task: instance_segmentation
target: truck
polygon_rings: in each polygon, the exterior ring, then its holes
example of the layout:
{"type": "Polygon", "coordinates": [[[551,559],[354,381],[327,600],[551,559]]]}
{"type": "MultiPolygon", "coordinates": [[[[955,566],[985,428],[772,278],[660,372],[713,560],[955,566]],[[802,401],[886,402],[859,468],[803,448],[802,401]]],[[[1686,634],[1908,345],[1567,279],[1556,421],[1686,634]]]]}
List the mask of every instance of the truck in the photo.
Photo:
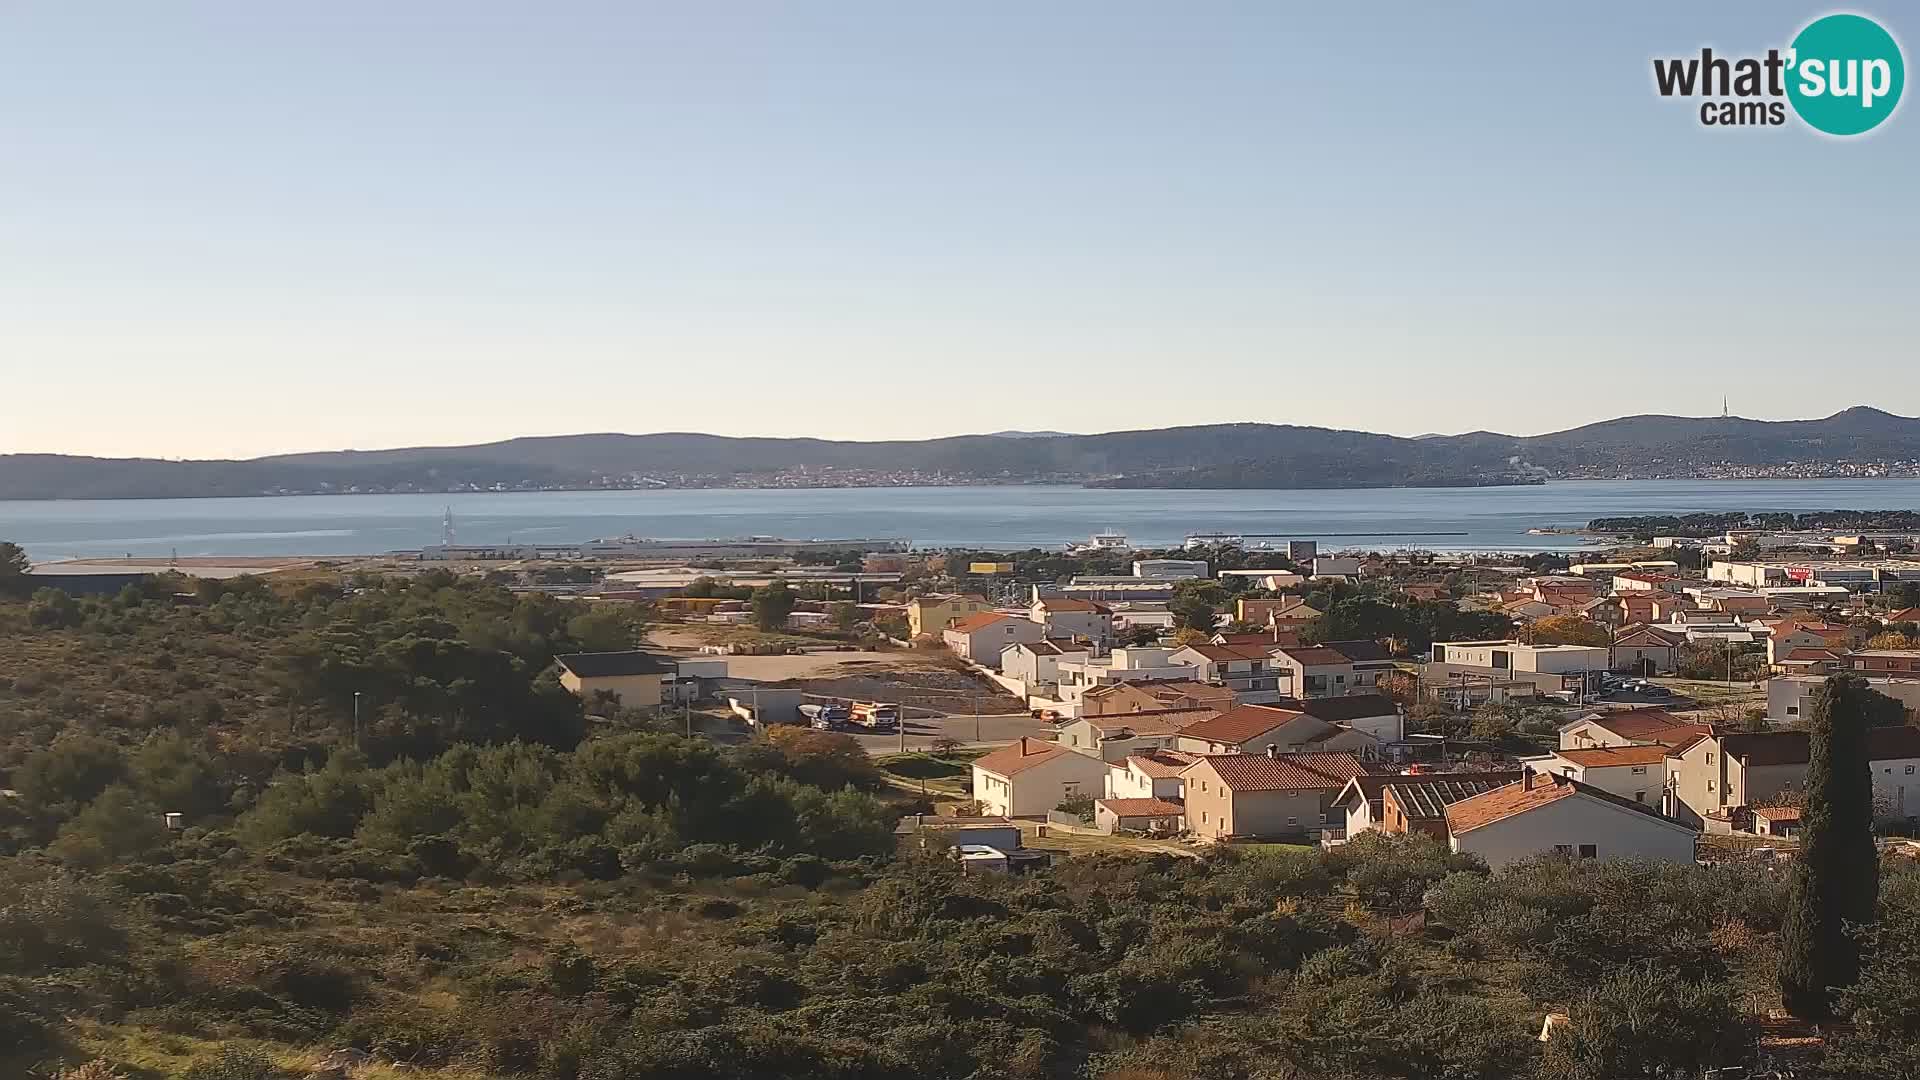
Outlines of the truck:
{"type": "Polygon", "coordinates": [[[799,706],[800,711],[811,727],[820,730],[836,731],[843,730],[850,725],[851,711],[846,704],[835,702],[827,703],[809,703],[799,706]]]}
{"type": "Polygon", "coordinates": [[[851,709],[851,720],[854,724],[874,731],[887,732],[897,730],[901,720],[901,712],[899,704],[874,702],[855,702],[851,709]]]}

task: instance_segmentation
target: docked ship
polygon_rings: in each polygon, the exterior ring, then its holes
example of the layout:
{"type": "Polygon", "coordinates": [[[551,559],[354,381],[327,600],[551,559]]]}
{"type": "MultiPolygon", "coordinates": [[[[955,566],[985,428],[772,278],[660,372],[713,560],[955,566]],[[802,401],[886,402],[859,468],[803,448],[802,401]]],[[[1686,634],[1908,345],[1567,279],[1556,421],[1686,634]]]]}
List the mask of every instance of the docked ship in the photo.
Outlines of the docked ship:
{"type": "Polygon", "coordinates": [[[1128,536],[1109,527],[1106,531],[1094,534],[1087,543],[1068,546],[1069,553],[1082,554],[1106,551],[1121,552],[1132,550],[1128,536]]]}

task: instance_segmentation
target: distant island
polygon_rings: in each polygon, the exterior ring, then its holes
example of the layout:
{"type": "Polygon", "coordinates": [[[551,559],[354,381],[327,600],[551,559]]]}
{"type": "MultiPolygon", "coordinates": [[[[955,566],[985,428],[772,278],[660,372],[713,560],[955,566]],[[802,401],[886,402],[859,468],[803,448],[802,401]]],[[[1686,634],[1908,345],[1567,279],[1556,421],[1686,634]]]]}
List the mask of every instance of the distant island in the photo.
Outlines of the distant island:
{"type": "Polygon", "coordinates": [[[1048,432],[1012,432],[909,441],[865,442],[777,438],[738,438],[694,433],[590,434],[516,439],[467,446],[305,453],[236,460],[113,459],[51,454],[0,455],[0,499],[172,498],[312,494],[683,488],[800,488],[1059,483],[1108,488],[1270,489],[1485,486],[1534,483],[1552,479],[1799,478],[1920,475],[1920,420],[1861,406],[1819,419],[1775,422],[1726,417],[1633,416],[1538,436],[1520,437],[1487,432],[1413,438],[1294,425],[1223,424],[1079,435],[1048,432]]]}

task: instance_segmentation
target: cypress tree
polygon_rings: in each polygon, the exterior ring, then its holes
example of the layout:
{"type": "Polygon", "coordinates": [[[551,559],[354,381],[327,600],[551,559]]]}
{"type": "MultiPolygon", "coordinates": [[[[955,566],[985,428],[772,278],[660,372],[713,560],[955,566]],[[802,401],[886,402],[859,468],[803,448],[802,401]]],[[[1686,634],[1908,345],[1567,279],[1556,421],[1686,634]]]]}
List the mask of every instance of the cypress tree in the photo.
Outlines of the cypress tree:
{"type": "Polygon", "coordinates": [[[1878,861],[1872,833],[1872,782],[1866,738],[1872,691],[1864,679],[1851,675],[1836,675],[1815,693],[1809,726],[1810,744],[1800,858],[1794,866],[1782,935],[1780,982],[1784,1005],[1794,1016],[1823,1020],[1831,1015],[1835,989],[1854,984],[1861,970],[1858,943],[1846,926],[1874,922],[1878,895],[1878,861]]]}

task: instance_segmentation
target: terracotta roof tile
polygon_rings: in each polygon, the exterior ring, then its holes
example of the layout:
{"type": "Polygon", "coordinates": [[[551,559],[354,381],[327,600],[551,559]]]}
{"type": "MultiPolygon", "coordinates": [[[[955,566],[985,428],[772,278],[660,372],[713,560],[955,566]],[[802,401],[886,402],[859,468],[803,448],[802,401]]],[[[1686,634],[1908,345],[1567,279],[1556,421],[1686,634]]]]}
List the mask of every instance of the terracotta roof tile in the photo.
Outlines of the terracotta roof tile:
{"type": "Polygon", "coordinates": [[[1241,705],[1208,719],[1190,725],[1179,732],[1182,736],[1230,745],[1245,742],[1304,717],[1306,713],[1263,705],[1241,705]]]}
{"type": "Polygon", "coordinates": [[[1255,791],[1338,789],[1354,777],[1368,772],[1365,766],[1355,755],[1347,753],[1300,753],[1273,755],[1210,755],[1202,757],[1188,771],[1205,765],[1212,768],[1230,790],[1242,792],[1255,791]]]}
{"type": "Polygon", "coordinates": [[[999,612],[982,612],[955,620],[946,628],[964,633],[970,634],[994,625],[1004,620],[1012,620],[1014,616],[999,612]]]}
{"type": "Polygon", "coordinates": [[[1642,766],[1663,762],[1668,752],[1668,747],[1658,744],[1647,746],[1638,746],[1556,750],[1555,756],[1587,768],[1600,768],[1620,766],[1642,766]]]}
{"type": "Polygon", "coordinates": [[[1056,759],[1061,755],[1076,752],[1056,743],[1023,737],[1016,742],[1000,748],[975,760],[974,766],[999,776],[1009,778],[1034,767],[1056,759]]]}
{"type": "Polygon", "coordinates": [[[1180,776],[1199,756],[1176,751],[1161,751],[1153,754],[1127,756],[1126,764],[1137,769],[1146,776],[1158,779],[1174,778],[1180,776]]]}

